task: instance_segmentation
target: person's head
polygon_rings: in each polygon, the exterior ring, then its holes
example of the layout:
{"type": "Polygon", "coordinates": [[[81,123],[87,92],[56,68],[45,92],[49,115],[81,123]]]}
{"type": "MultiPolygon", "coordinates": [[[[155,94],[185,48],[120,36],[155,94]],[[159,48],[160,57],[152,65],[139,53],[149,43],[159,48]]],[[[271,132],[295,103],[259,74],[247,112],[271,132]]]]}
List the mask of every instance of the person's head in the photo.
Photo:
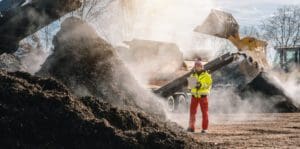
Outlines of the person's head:
{"type": "Polygon", "coordinates": [[[203,66],[201,61],[200,60],[196,60],[195,62],[195,66],[193,67],[195,67],[195,71],[198,72],[202,71],[203,70],[203,66]]]}

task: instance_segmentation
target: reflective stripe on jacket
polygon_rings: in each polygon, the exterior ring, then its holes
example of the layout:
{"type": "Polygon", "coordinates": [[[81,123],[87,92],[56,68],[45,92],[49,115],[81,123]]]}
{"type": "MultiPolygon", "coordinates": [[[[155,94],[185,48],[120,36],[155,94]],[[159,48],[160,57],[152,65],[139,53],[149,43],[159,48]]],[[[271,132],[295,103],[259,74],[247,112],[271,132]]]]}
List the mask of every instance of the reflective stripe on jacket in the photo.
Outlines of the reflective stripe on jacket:
{"type": "Polygon", "coordinates": [[[200,95],[209,95],[211,88],[213,79],[212,81],[212,79],[211,75],[206,71],[204,72],[200,73],[202,74],[197,74],[196,72],[191,75],[191,77],[195,77],[197,79],[197,83],[200,83],[202,87],[198,88],[195,87],[191,89],[191,92],[194,97],[199,98],[202,96],[200,95]]]}

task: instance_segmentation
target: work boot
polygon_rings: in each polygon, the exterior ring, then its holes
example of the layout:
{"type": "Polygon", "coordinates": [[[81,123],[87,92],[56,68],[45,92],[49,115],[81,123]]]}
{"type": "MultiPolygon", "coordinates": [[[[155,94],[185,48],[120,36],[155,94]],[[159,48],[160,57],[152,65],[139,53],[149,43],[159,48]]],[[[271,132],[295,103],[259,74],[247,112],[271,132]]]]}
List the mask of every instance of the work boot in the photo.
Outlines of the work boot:
{"type": "Polygon", "coordinates": [[[206,134],[207,132],[207,130],[202,130],[201,132],[202,134],[206,134]]]}
{"type": "Polygon", "coordinates": [[[195,132],[195,130],[191,128],[189,128],[188,127],[187,132],[195,132]]]}

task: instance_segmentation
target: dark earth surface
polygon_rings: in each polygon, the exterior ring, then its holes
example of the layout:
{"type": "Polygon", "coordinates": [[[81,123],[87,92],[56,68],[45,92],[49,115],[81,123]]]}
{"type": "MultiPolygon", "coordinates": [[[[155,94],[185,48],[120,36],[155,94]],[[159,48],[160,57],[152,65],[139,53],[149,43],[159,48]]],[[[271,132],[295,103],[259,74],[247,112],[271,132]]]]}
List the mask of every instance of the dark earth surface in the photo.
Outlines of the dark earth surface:
{"type": "Polygon", "coordinates": [[[35,77],[25,73],[19,72],[9,73],[0,69],[0,140],[1,148],[214,148],[218,146],[213,143],[203,143],[192,138],[192,136],[185,133],[182,128],[173,123],[163,121],[151,115],[136,109],[126,110],[115,107],[99,98],[87,97],[78,98],[70,93],[69,89],[54,79],[35,77]]]}

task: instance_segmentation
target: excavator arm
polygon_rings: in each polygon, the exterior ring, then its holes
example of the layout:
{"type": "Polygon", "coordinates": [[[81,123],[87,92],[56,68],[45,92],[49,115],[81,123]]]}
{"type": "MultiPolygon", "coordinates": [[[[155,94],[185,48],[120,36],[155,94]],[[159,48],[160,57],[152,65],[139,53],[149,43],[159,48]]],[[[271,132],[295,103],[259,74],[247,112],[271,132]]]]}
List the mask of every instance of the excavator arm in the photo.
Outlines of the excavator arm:
{"type": "Polygon", "coordinates": [[[12,53],[17,50],[19,41],[39,30],[54,21],[58,19],[64,15],[81,7],[81,0],[2,0],[0,3],[0,54],[5,53],[12,53]]]}
{"type": "MultiPolygon", "coordinates": [[[[231,63],[236,59],[242,55],[244,60],[245,61],[241,61],[240,66],[241,75],[250,79],[246,79],[246,82],[248,82],[257,76],[261,70],[268,66],[266,58],[266,51],[267,42],[251,37],[245,37],[241,39],[239,33],[239,26],[237,22],[231,14],[222,11],[216,10],[212,10],[211,12],[204,22],[200,26],[196,27],[194,31],[218,37],[227,39],[238,49],[237,53],[228,53],[221,56],[208,63],[204,66],[205,70],[211,71],[211,73],[231,63]]],[[[186,82],[187,77],[189,77],[192,72],[190,72],[180,77],[153,92],[163,97],[167,97],[172,95],[177,91],[181,90],[186,82]]]]}
{"type": "MultiPolygon", "coordinates": [[[[168,83],[160,88],[156,90],[154,90],[154,93],[162,97],[164,97],[166,98],[172,95],[176,92],[182,90],[183,87],[187,85],[187,79],[193,72],[194,71],[190,71],[182,76],[168,83]]],[[[231,63],[243,54],[237,53],[227,53],[211,61],[204,65],[204,70],[202,71],[208,71],[211,73],[231,63]]]]}
{"type": "Polygon", "coordinates": [[[227,39],[237,48],[239,52],[247,54],[252,60],[263,68],[269,67],[266,58],[266,52],[267,42],[258,39],[253,37],[245,37],[241,39],[239,33],[239,25],[233,16],[229,13],[218,10],[212,10],[208,17],[207,17],[203,23],[195,28],[194,31],[197,32],[214,36],[221,38],[227,39]]]}
{"type": "MultiPolygon", "coordinates": [[[[281,97],[280,102],[277,102],[275,106],[276,110],[284,112],[295,112],[300,111],[298,107],[294,105],[291,98],[283,92],[282,88],[271,82],[268,73],[264,72],[263,69],[269,67],[266,58],[266,50],[267,42],[251,37],[240,38],[239,33],[239,26],[231,14],[213,9],[212,11],[203,24],[197,27],[194,31],[227,39],[235,45],[238,49],[237,53],[228,53],[206,64],[204,68],[212,73],[216,70],[221,69],[212,75],[219,76],[214,79],[214,84],[217,84],[221,82],[225,83],[234,84],[234,87],[242,94],[247,94],[247,91],[254,91],[259,92],[269,98],[262,99],[265,100],[281,97]]],[[[166,98],[173,97],[176,92],[184,91],[182,90],[187,83],[187,77],[189,77],[192,72],[190,72],[182,76],[154,91],[154,93],[166,98]]],[[[271,103],[275,101],[270,100],[271,103]]]]}

